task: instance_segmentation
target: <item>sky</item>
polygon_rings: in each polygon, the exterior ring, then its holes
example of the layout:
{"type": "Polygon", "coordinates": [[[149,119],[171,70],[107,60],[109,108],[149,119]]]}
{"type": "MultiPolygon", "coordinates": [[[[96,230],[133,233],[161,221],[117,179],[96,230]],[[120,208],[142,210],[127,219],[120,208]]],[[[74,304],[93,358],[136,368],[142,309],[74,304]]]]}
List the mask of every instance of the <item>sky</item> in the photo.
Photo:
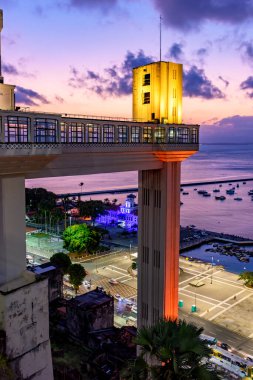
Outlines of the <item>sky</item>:
{"type": "Polygon", "coordinates": [[[15,84],[17,104],[32,110],[102,116],[131,117],[132,111],[131,83],[132,77],[131,72],[133,67],[159,60],[159,22],[162,17],[162,59],[182,63],[184,67],[183,123],[197,123],[201,125],[201,138],[203,142],[253,142],[253,38],[253,0],[0,0],[0,7],[4,12],[4,28],[2,32],[2,67],[5,83],[15,84]]]}

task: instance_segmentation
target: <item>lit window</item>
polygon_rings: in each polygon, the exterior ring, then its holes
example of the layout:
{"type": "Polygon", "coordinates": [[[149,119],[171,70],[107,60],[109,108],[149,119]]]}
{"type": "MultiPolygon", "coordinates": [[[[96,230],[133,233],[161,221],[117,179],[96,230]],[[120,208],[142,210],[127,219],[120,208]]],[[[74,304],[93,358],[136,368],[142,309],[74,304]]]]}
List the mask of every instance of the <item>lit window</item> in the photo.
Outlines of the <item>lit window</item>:
{"type": "Polygon", "coordinates": [[[143,100],[143,104],[150,104],[150,92],[145,92],[144,95],[143,100]]]}
{"type": "Polygon", "coordinates": [[[150,85],[150,74],[145,74],[143,78],[143,86],[150,85]]]}

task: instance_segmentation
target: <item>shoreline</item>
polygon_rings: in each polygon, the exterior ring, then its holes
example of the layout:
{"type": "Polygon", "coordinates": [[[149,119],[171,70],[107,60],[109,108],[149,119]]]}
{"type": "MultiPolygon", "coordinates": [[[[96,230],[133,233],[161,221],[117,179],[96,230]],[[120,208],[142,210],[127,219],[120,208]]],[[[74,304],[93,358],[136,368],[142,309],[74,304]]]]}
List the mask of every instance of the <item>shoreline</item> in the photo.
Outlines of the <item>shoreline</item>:
{"type": "MultiPolygon", "coordinates": [[[[235,235],[226,234],[210,231],[202,230],[197,228],[181,227],[181,233],[179,255],[180,257],[187,259],[193,262],[203,263],[206,264],[210,264],[210,258],[201,257],[194,257],[194,254],[190,256],[184,255],[183,254],[193,250],[202,246],[202,245],[209,244],[212,242],[227,243],[233,244],[237,245],[241,247],[253,246],[253,240],[239,236],[235,235]],[[193,241],[186,241],[189,239],[193,241]],[[193,240],[194,236],[196,238],[193,240]]],[[[220,265],[224,270],[230,273],[239,274],[232,269],[230,269],[220,264],[220,265]]],[[[252,255],[251,257],[252,261],[253,259],[252,255]]]]}
{"type": "MultiPolygon", "coordinates": [[[[133,193],[137,193],[138,191],[138,187],[128,187],[130,188],[114,189],[98,190],[87,192],[73,192],[56,194],[58,198],[61,198],[69,196],[88,196],[92,195],[109,194],[116,194],[133,193]]],[[[253,178],[242,178],[238,179],[229,179],[225,180],[223,179],[217,180],[219,179],[202,181],[191,182],[181,183],[181,187],[199,186],[206,185],[224,183],[229,183],[242,182],[253,181],[253,178]]]]}

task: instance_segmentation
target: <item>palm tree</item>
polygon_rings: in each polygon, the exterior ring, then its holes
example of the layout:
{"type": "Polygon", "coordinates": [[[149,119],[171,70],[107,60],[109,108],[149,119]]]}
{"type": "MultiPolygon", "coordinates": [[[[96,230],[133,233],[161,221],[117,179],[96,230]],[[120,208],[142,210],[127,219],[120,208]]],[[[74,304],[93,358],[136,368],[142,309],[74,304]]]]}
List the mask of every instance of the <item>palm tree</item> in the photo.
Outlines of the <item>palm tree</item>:
{"type": "Polygon", "coordinates": [[[81,189],[81,193],[82,193],[82,189],[84,184],[83,182],[80,182],[79,185],[81,189]]]}
{"type": "Polygon", "coordinates": [[[139,360],[136,364],[132,362],[129,366],[128,376],[123,377],[123,379],[137,379],[134,374],[133,367],[141,373],[146,370],[148,374],[147,379],[174,380],[212,380],[219,379],[218,375],[208,370],[207,365],[207,360],[210,356],[211,352],[206,343],[200,339],[200,335],[203,329],[185,321],[174,321],[166,319],[162,319],[153,326],[140,328],[137,334],[136,344],[139,345],[141,352],[139,360]]]}

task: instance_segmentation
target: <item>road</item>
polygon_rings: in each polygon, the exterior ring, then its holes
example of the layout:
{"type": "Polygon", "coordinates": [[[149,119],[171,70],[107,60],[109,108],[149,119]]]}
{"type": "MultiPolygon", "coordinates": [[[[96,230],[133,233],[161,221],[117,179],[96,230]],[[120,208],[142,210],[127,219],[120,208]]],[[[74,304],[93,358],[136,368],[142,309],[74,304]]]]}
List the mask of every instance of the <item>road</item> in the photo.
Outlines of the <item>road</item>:
{"type": "MultiPolygon", "coordinates": [[[[224,271],[220,268],[204,264],[188,262],[184,259],[180,257],[180,269],[181,267],[179,297],[184,303],[183,308],[180,309],[180,317],[204,327],[205,334],[213,336],[238,350],[253,356],[253,323],[251,302],[253,302],[253,291],[246,288],[237,280],[237,276],[224,271]],[[197,313],[191,313],[191,306],[197,302],[197,313]],[[191,283],[197,284],[204,282],[204,286],[192,286],[191,283]]],[[[132,261],[129,254],[129,249],[122,248],[110,254],[102,257],[96,257],[86,261],[82,264],[88,272],[86,279],[91,280],[92,290],[97,286],[103,286],[105,290],[113,295],[119,294],[121,297],[137,299],[137,278],[130,275],[129,271],[132,261]],[[112,277],[120,283],[116,285],[108,283],[112,277]]],[[[118,326],[125,324],[128,315],[123,309],[121,314],[115,315],[115,320],[118,326]]],[[[82,287],[81,292],[85,292],[89,290],[82,287]]],[[[117,302],[115,309],[119,308],[117,302]]]]}
{"type": "Polygon", "coordinates": [[[237,333],[227,329],[210,321],[206,320],[195,315],[184,312],[180,309],[179,314],[180,318],[184,319],[188,322],[191,322],[195,324],[204,328],[204,334],[216,337],[220,340],[227,343],[232,347],[236,349],[236,351],[240,351],[248,354],[253,356],[253,339],[244,337],[237,333]]]}

